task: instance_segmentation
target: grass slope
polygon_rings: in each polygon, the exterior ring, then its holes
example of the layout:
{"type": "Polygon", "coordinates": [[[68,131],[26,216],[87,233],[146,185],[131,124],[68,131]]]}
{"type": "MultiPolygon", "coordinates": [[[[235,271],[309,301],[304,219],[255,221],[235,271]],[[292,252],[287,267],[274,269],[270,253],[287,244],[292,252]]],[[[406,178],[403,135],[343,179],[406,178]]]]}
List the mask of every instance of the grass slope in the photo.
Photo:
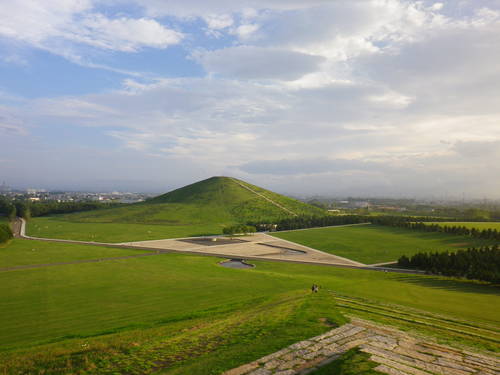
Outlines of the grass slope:
{"type": "Polygon", "coordinates": [[[225,311],[244,307],[282,293],[308,289],[314,281],[326,288],[350,295],[395,303],[440,313],[449,313],[472,320],[498,322],[498,315],[492,307],[499,300],[494,298],[498,289],[467,282],[454,282],[439,278],[332,268],[328,267],[262,262],[256,262],[257,268],[249,270],[233,270],[218,266],[214,258],[190,256],[175,254],[165,254],[152,257],[83,264],[0,273],[0,296],[3,301],[8,301],[0,312],[0,320],[10,323],[1,330],[0,348],[23,345],[46,340],[59,340],[69,335],[96,335],[107,331],[127,329],[137,326],[146,326],[183,319],[212,312],[225,311]]]}
{"type": "Polygon", "coordinates": [[[435,251],[456,250],[460,248],[490,244],[491,242],[483,240],[440,233],[430,233],[392,227],[369,225],[332,228],[318,228],[295,231],[272,233],[276,237],[299,243],[320,250],[367,264],[372,264],[382,262],[388,262],[396,260],[403,255],[409,256],[421,251],[435,251]]]}
{"type": "Polygon", "coordinates": [[[0,268],[25,265],[44,264],[58,262],[66,262],[124,256],[146,253],[147,251],[126,250],[113,248],[81,245],[74,244],[70,245],[61,243],[52,243],[40,241],[33,241],[14,239],[9,245],[0,249],[0,268]]]}
{"type": "MultiPolygon", "coordinates": [[[[445,314],[478,324],[482,323],[499,327],[500,321],[497,311],[500,307],[498,288],[478,283],[436,277],[386,273],[305,265],[254,261],[256,268],[245,270],[224,268],[217,265],[218,259],[178,254],[162,254],[151,257],[72,265],[0,273],[0,300],[4,301],[0,310],[0,319],[3,323],[0,335],[0,373],[29,373],[30,369],[53,369],[52,373],[117,373],[144,374],[160,371],[167,374],[217,375],[222,371],[250,361],[299,340],[329,329],[328,324],[342,321],[329,290],[373,303],[397,304],[409,309],[416,308],[438,314],[445,314]],[[322,287],[316,301],[308,289],[312,283],[318,283],[322,287]]],[[[71,252],[76,245],[63,244],[71,252]]]]}
{"type": "MultiPolygon", "coordinates": [[[[96,236],[94,240],[115,242],[201,235],[208,234],[220,234],[223,226],[238,223],[244,223],[255,220],[261,220],[271,222],[291,215],[263,198],[239,185],[235,180],[225,177],[213,177],[162,195],[147,201],[122,207],[55,216],[47,218],[35,218],[28,226],[28,234],[35,236],[85,240],[96,236]],[[114,224],[101,227],[95,224],[114,224]]],[[[239,181],[294,212],[298,214],[320,214],[325,212],[321,209],[243,182],[239,181]]]]}

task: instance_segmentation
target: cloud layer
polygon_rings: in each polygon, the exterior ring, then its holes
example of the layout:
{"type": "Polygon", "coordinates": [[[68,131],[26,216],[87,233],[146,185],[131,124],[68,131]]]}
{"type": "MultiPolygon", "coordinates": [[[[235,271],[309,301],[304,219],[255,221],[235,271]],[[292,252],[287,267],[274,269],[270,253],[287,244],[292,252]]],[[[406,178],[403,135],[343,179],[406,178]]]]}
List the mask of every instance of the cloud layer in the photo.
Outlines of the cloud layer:
{"type": "MultiPolygon", "coordinates": [[[[134,3],[140,14],[113,14],[100,8],[98,1],[68,0],[55,12],[37,2],[18,1],[12,19],[0,21],[0,36],[60,53],[67,51],[87,59],[81,46],[139,55],[144,48],[162,50],[176,44],[185,48],[185,61],[198,64],[204,71],[204,76],[143,75],[123,77],[119,87],[91,94],[14,100],[0,106],[0,128],[14,141],[53,128],[76,132],[88,129],[112,143],[115,153],[108,160],[142,160],[151,167],[151,172],[140,175],[161,190],[161,184],[179,185],[214,174],[231,174],[287,193],[302,194],[432,195],[438,197],[450,194],[500,198],[499,146],[500,142],[500,64],[500,5],[497,0],[470,2],[385,0],[342,1],[302,0],[264,1],[172,1],[160,0],[116,1],[121,7],[134,3]],[[166,176],[158,171],[181,168],[183,173],[166,176]],[[23,12],[30,12],[31,17],[20,18],[23,12]]],[[[93,161],[96,178],[106,179],[108,163],[93,161]]],[[[50,173],[63,182],[56,163],[50,173]]],[[[124,181],[128,175],[121,171],[113,179],[124,181]]]]}

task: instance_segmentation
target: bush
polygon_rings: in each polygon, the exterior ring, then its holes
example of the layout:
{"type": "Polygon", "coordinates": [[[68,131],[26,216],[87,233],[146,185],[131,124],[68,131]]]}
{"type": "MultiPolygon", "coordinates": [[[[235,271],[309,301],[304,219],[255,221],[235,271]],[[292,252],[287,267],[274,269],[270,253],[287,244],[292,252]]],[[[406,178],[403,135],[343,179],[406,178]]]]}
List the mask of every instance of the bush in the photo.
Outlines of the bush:
{"type": "Polygon", "coordinates": [[[239,225],[235,225],[223,228],[223,234],[229,235],[240,234],[256,233],[256,227],[252,226],[240,224],[239,225]]]}
{"type": "Polygon", "coordinates": [[[4,243],[13,238],[13,234],[9,226],[5,224],[0,224],[0,243],[4,243]]]}

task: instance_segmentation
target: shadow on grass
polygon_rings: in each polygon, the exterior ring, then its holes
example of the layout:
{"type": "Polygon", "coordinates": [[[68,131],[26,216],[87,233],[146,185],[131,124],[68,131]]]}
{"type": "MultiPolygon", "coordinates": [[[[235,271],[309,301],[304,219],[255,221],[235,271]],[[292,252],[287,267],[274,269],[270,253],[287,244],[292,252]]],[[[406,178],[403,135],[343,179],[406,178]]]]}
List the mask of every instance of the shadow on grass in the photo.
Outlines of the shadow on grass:
{"type": "Polygon", "coordinates": [[[466,280],[447,278],[436,276],[426,276],[404,275],[396,275],[391,278],[396,281],[414,284],[430,288],[448,290],[466,293],[500,295],[500,284],[492,284],[479,282],[470,280],[466,280]]]}

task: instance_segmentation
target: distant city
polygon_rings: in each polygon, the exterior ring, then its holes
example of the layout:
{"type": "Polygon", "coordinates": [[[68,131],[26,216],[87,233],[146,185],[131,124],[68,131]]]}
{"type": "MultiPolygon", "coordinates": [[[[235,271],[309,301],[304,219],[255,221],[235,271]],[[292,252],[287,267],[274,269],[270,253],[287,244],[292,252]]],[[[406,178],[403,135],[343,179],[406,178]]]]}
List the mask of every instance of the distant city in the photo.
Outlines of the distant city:
{"type": "Polygon", "coordinates": [[[33,202],[42,201],[69,202],[85,202],[92,201],[122,203],[135,203],[143,201],[156,195],[154,194],[131,192],[122,192],[118,191],[106,192],[65,191],[50,191],[40,188],[16,189],[9,186],[5,181],[0,184],[0,195],[8,197],[12,199],[22,199],[29,200],[33,202]]]}

